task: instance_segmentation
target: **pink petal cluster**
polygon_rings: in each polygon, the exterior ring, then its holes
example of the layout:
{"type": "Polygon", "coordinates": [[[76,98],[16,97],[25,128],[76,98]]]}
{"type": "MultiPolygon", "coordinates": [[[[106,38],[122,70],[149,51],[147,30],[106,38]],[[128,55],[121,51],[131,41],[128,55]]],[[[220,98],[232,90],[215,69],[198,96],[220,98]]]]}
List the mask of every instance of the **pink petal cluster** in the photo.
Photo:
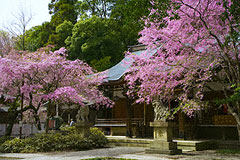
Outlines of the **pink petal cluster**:
{"type": "MultiPolygon", "coordinates": [[[[202,101],[203,95],[203,89],[207,82],[213,81],[218,73],[218,68],[225,69],[222,74],[227,77],[229,73],[231,78],[226,83],[239,83],[240,77],[240,70],[239,55],[240,51],[239,40],[232,38],[233,32],[239,33],[237,26],[229,10],[232,4],[230,0],[172,0],[168,12],[168,16],[162,19],[158,19],[160,12],[156,9],[152,9],[149,17],[145,19],[145,27],[140,33],[141,37],[138,41],[147,46],[146,55],[148,50],[157,49],[156,54],[151,58],[146,59],[145,56],[133,56],[135,61],[125,78],[129,86],[128,96],[138,97],[137,102],[147,101],[149,104],[156,95],[160,95],[162,99],[178,99],[182,104],[182,109],[191,117],[194,110],[199,110],[201,106],[194,103],[188,98],[192,93],[193,88],[197,88],[198,92],[194,97],[202,101]],[[172,19],[176,13],[180,17],[177,19],[172,19]],[[223,18],[224,14],[228,17],[223,18]]],[[[155,6],[157,3],[152,2],[155,6]]]]}
{"type": "Polygon", "coordinates": [[[85,63],[79,60],[71,61],[67,59],[66,49],[62,48],[52,53],[48,48],[42,48],[33,53],[29,53],[25,52],[21,53],[11,53],[0,59],[0,95],[4,94],[12,97],[16,97],[15,100],[20,100],[21,96],[24,95],[24,102],[25,106],[32,105],[36,107],[45,102],[51,100],[60,103],[74,103],[83,106],[87,103],[95,103],[97,107],[105,105],[111,107],[113,103],[106,97],[104,97],[102,92],[98,90],[97,86],[101,84],[105,76],[96,75],[88,76],[94,74],[92,68],[85,63]]]}

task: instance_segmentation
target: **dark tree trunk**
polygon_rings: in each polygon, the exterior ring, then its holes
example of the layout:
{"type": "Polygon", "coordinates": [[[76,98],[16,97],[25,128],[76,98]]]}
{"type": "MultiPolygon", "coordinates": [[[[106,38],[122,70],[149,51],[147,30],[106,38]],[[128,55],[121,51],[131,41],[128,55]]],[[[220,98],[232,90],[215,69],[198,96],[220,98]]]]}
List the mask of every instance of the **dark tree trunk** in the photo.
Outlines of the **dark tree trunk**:
{"type": "Polygon", "coordinates": [[[13,127],[16,121],[17,115],[18,117],[18,112],[14,110],[15,111],[11,111],[7,114],[9,114],[8,117],[8,125],[6,129],[5,136],[11,136],[13,127]]]}
{"type": "Polygon", "coordinates": [[[40,130],[41,130],[41,125],[39,116],[35,113],[34,117],[37,129],[40,130]]]}
{"type": "Polygon", "coordinates": [[[50,109],[51,105],[51,101],[50,99],[48,104],[47,111],[47,116],[45,124],[45,133],[48,133],[49,129],[49,122],[51,114],[50,109]]]}

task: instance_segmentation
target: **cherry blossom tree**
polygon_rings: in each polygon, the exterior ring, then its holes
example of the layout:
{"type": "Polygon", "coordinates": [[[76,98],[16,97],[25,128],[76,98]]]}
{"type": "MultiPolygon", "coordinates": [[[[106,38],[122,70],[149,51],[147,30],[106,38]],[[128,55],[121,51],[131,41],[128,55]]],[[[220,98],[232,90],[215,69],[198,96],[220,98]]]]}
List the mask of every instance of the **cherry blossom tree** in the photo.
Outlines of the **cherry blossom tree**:
{"type": "MultiPolygon", "coordinates": [[[[66,50],[62,48],[52,53],[48,48],[42,48],[33,53],[22,52],[21,54],[17,53],[11,53],[0,59],[0,94],[10,95],[13,99],[11,100],[14,102],[22,103],[24,107],[20,112],[23,112],[30,109],[37,115],[40,107],[42,107],[44,103],[48,102],[47,113],[48,111],[47,123],[50,116],[50,107],[57,103],[69,103],[76,104],[83,106],[90,102],[94,103],[98,106],[106,105],[109,108],[113,103],[98,90],[97,86],[102,83],[104,76],[93,75],[92,69],[85,63],[79,60],[71,61],[66,59],[66,50]]],[[[39,121],[39,118],[34,120],[39,121]]]]}
{"type": "Polygon", "coordinates": [[[131,96],[138,96],[137,102],[141,102],[145,101],[150,102],[158,95],[163,99],[178,99],[180,105],[175,109],[184,111],[187,115],[192,116],[194,111],[199,109],[204,106],[204,91],[208,90],[221,92],[211,84],[217,83],[222,93],[222,103],[227,104],[228,112],[233,115],[237,123],[238,132],[240,137],[240,107],[239,103],[240,99],[239,93],[240,89],[240,57],[239,12],[239,5],[237,1],[225,0],[171,0],[167,14],[163,19],[161,10],[158,10],[158,5],[162,5],[157,1],[152,1],[153,7],[150,14],[145,20],[145,28],[140,32],[141,36],[139,42],[147,46],[147,50],[145,54],[141,56],[132,56],[135,60],[134,64],[129,71],[125,78],[129,86],[128,94],[131,96]],[[156,54],[149,58],[148,50],[156,49],[156,54]]]}

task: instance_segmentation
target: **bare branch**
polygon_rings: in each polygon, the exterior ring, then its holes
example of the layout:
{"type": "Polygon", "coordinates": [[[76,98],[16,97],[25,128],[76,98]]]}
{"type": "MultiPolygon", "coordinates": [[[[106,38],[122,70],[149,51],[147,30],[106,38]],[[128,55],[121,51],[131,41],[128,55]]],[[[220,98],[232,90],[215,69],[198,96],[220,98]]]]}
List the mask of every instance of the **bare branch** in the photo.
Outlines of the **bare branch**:
{"type": "Polygon", "coordinates": [[[13,16],[15,20],[11,22],[10,21],[10,25],[3,27],[10,33],[15,37],[15,41],[21,44],[15,44],[20,46],[18,47],[22,50],[25,50],[25,35],[27,28],[27,27],[32,19],[32,15],[31,10],[28,10],[21,5],[19,7],[19,11],[12,13],[12,17],[13,16]],[[20,39],[20,40],[18,39],[19,37],[20,39]]]}

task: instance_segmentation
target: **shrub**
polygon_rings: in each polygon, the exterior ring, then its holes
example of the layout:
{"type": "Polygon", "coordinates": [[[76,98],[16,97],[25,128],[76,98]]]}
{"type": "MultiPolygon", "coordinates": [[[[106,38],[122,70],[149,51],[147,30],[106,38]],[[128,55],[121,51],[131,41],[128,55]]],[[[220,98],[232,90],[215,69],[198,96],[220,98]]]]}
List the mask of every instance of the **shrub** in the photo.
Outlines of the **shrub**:
{"type": "Polygon", "coordinates": [[[34,146],[36,151],[43,152],[47,152],[51,151],[62,150],[63,147],[64,149],[64,143],[66,143],[62,140],[64,140],[64,136],[62,134],[58,133],[54,134],[38,134],[34,137],[28,142],[34,146]]]}
{"type": "MultiPolygon", "coordinates": [[[[99,128],[93,127],[94,128],[90,128],[90,134],[88,138],[88,142],[85,143],[91,143],[91,145],[93,148],[97,148],[104,147],[108,144],[108,141],[103,132],[98,129],[99,128]]],[[[59,128],[63,131],[67,131],[70,135],[74,136],[75,135],[76,137],[77,133],[77,129],[76,126],[67,126],[59,128]]],[[[68,140],[68,144],[70,141],[71,140],[68,140]]]]}
{"type": "Polygon", "coordinates": [[[21,152],[22,149],[23,151],[24,145],[24,144],[21,139],[17,138],[13,138],[15,139],[5,141],[0,147],[0,151],[3,152],[13,153],[17,153],[21,152]]]}
{"type": "Polygon", "coordinates": [[[85,150],[89,149],[93,147],[89,140],[87,138],[83,138],[82,135],[78,134],[68,134],[70,135],[66,135],[65,138],[64,136],[65,140],[66,149],[71,150],[85,150]]]}
{"type": "Polygon", "coordinates": [[[11,139],[14,139],[8,136],[3,136],[1,137],[0,138],[0,144],[3,144],[4,142],[11,139]]]}
{"type": "Polygon", "coordinates": [[[103,132],[101,131],[97,128],[90,128],[90,134],[89,139],[91,142],[93,147],[96,148],[105,147],[108,143],[108,141],[103,132]]]}
{"type": "Polygon", "coordinates": [[[61,131],[65,131],[69,134],[76,134],[77,132],[76,126],[61,126],[60,129],[61,131]]]}
{"type": "Polygon", "coordinates": [[[96,128],[91,128],[90,132],[90,136],[87,138],[82,137],[81,135],[76,133],[76,128],[72,127],[71,128],[69,134],[65,135],[64,135],[60,133],[44,134],[37,134],[33,137],[31,137],[23,139],[15,138],[11,140],[6,139],[2,138],[3,143],[0,147],[0,152],[12,152],[17,153],[21,152],[23,153],[44,152],[56,151],[67,150],[84,150],[92,148],[97,148],[106,146],[108,142],[106,138],[103,133],[96,128]]]}
{"type": "Polygon", "coordinates": [[[12,152],[17,153],[22,152],[26,153],[39,152],[45,152],[59,150],[61,149],[61,145],[65,143],[61,143],[62,138],[63,139],[61,134],[37,134],[35,137],[23,139],[15,138],[12,140],[5,141],[0,147],[0,152],[12,152]]]}

